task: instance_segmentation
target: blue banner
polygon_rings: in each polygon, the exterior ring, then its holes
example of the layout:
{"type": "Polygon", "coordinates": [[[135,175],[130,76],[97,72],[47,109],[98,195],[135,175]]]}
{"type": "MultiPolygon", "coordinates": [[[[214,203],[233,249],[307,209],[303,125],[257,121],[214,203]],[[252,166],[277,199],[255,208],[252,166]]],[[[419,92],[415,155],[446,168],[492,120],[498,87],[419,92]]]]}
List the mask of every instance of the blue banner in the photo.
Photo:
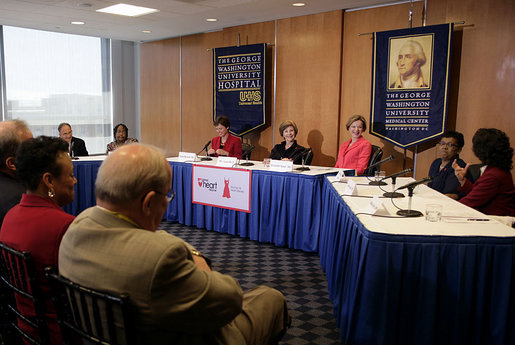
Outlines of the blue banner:
{"type": "Polygon", "coordinates": [[[405,148],[434,138],[444,133],[447,114],[449,67],[453,24],[439,25],[374,33],[374,39],[370,133],[391,142],[400,147],[405,148]]]}
{"type": "Polygon", "coordinates": [[[214,75],[214,119],[221,115],[226,115],[231,121],[230,132],[238,136],[242,136],[266,124],[265,110],[266,102],[266,91],[265,87],[266,79],[266,43],[234,47],[215,48],[213,57],[214,75]]]}

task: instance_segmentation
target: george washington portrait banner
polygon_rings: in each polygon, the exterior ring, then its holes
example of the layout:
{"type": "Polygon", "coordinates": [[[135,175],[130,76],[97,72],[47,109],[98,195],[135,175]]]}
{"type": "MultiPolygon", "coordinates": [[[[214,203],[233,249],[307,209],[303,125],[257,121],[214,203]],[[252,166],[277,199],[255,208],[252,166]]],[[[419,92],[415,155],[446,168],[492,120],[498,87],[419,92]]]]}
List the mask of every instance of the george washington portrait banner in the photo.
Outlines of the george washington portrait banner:
{"type": "Polygon", "coordinates": [[[372,87],[370,133],[389,141],[398,146],[405,148],[431,139],[440,135],[444,132],[447,115],[448,85],[450,68],[449,63],[450,59],[453,24],[439,25],[374,33],[372,87]]]}
{"type": "Polygon", "coordinates": [[[214,118],[224,114],[231,120],[230,132],[238,136],[242,136],[261,126],[265,125],[266,121],[265,113],[266,105],[265,97],[266,69],[266,43],[229,47],[215,48],[213,56],[214,78],[214,110],[213,114],[214,118]]]}

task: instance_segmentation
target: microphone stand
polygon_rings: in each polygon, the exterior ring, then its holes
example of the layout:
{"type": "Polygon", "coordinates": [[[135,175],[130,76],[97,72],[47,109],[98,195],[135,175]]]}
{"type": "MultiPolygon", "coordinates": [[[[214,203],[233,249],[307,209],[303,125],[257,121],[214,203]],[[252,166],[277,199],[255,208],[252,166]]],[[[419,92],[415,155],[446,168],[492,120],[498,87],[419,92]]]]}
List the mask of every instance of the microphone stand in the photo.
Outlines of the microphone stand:
{"type": "Polygon", "coordinates": [[[309,154],[310,150],[308,150],[307,154],[302,154],[302,166],[295,169],[297,171],[309,171],[310,169],[309,167],[305,166],[305,161],[307,157],[309,154]]]}
{"type": "Polygon", "coordinates": [[[423,215],[422,212],[416,210],[412,210],[411,207],[412,201],[413,191],[416,186],[409,186],[411,187],[407,187],[409,192],[408,197],[409,195],[408,205],[408,209],[406,210],[401,210],[397,211],[397,215],[399,215],[405,217],[419,217],[423,215]]]}
{"type": "Polygon", "coordinates": [[[371,181],[370,180],[369,185],[380,186],[387,185],[387,183],[383,182],[385,181],[379,180],[377,181],[371,181]]]}
{"type": "Polygon", "coordinates": [[[392,177],[392,192],[386,192],[382,195],[385,197],[392,198],[396,198],[405,197],[405,195],[401,193],[395,191],[396,180],[396,176],[392,177]]]}
{"type": "Polygon", "coordinates": [[[254,164],[255,163],[249,162],[249,155],[250,154],[246,153],[246,162],[238,164],[241,166],[253,166],[254,164]]]}
{"type": "Polygon", "coordinates": [[[208,146],[207,144],[201,152],[205,150],[206,151],[206,155],[205,157],[201,157],[200,160],[203,161],[211,161],[212,159],[213,158],[209,157],[207,151],[208,153],[207,146],[208,146]]]}

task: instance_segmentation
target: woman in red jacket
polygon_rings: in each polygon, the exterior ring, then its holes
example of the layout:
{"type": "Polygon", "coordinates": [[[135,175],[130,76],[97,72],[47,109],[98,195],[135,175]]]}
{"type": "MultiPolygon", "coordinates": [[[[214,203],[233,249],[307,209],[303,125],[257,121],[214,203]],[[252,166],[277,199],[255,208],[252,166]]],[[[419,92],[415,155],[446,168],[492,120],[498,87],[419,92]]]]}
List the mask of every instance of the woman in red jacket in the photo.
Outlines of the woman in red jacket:
{"type": "Polygon", "coordinates": [[[229,133],[230,122],[227,116],[222,115],[217,118],[214,123],[215,128],[218,134],[218,136],[212,139],[211,144],[212,148],[208,151],[208,155],[212,155],[217,157],[222,156],[237,157],[238,159],[242,159],[242,146],[241,141],[238,137],[234,136],[229,133]]]}
{"type": "Polygon", "coordinates": [[[355,169],[358,175],[363,174],[366,169],[367,168],[371,153],[371,144],[367,140],[363,138],[362,134],[366,129],[366,122],[363,116],[359,115],[352,115],[345,125],[351,136],[351,139],[340,146],[338,157],[335,168],[355,169]]]}
{"type": "Polygon", "coordinates": [[[484,165],[481,169],[481,176],[473,183],[465,177],[470,164],[468,164],[463,168],[458,165],[455,159],[453,166],[457,178],[461,186],[457,189],[467,194],[458,201],[464,204],[486,214],[504,216],[515,216],[515,191],[511,172],[513,161],[513,149],[510,145],[509,139],[505,133],[495,128],[480,128],[475,133],[472,140],[474,153],[484,165]]]}

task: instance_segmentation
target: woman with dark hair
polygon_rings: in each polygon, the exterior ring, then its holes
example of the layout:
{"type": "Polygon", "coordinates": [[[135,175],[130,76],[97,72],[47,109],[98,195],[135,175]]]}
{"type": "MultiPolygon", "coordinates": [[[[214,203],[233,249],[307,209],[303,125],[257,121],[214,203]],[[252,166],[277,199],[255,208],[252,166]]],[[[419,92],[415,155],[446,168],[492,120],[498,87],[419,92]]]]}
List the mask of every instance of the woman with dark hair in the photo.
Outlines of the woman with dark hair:
{"type": "Polygon", "coordinates": [[[296,137],[298,133],[298,129],[294,121],[287,120],[280,124],[279,131],[280,134],[285,140],[279,144],[275,145],[271,152],[270,157],[271,159],[284,160],[293,160],[293,164],[302,164],[302,153],[304,152],[305,148],[297,144],[296,137]]]}
{"type": "Polygon", "coordinates": [[[504,216],[515,216],[515,190],[513,184],[513,180],[510,171],[512,168],[513,149],[510,144],[509,139],[505,133],[495,128],[480,128],[474,135],[472,140],[474,153],[484,165],[481,169],[481,176],[472,184],[465,176],[468,170],[469,164],[462,168],[454,160],[453,167],[457,178],[461,185],[458,190],[467,194],[459,200],[464,204],[480,211],[486,214],[504,216]]]}
{"type": "Polygon", "coordinates": [[[433,177],[432,181],[428,183],[428,186],[456,200],[464,194],[457,191],[460,184],[454,173],[454,170],[452,166],[454,161],[461,167],[465,167],[466,163],[458,157],[464,145],[464,139],[463,134],[455,131],[446,131],[441,137],[437,145],[438,154],[440,158],[435,159],[430,167],[428,175],[433,177]]]}
{"type": "Polygon", "coordinates": [[[113,133],[115,141],[112,142],[107,145],[107,153],[108,153],[115,150],[119,147],[125,145],[125,144],[136,143],[138,142],[138,140],[134,138],[128,138],[128,129],[126,125],[122,123],[120,123],[114,127],[113,133]]]}
{"type": "MultiPolygon", "coordinates": [[[[5,244],[19,251],[27,251],[31,253],[40,278],[42,292],[46,301],[47,324],[52,344],[61,344],[61,335],[56,320],[55,310],[50,298],[48,283],[44,277],[44,268],[48,266],[58,266],[58,251],[61,240],[68,227],[75,217],[64,212],[61,207],[72,202],[74,198],[74,186],[77,182],[73,172],[73,165],[68,152],[68,143],[59,138],[41,136],[23,142],[17,151],[15,163],[18,178],[26,188],[26,192],[22,196],[20,203],[9,211],[5,217],[0,232],[0,242],[5,244]]],[[[34,306],[31,301],[17,295],[16,299],[19,310],[26,316],[35,316],[34,306]]],[[[19,326],[37,339],[38,337],[34,330],[23,322],[19,321],[19,326]]]]}
{"type": "Polygon", "coordinates": [[[361,134],[366,130],[366,121],[364,117],[360,115],[352,115],[346,123],[346,128],[349,132],[351,136],[350,140],[342,144],[339,149],[338,156],[335,168],[342,168],[355,169],[357,174],[363,174],[367,167],[370,158],[372,146],[361,134]]]}
{"type": "Polygon", "coordinates": [[[223,156],[236,157],[241,160],[242,156],[242,147],[241,140],[235,136],[234,136],[229,133],[230,121],[228,117],[224,115],[217,118],[214,122],[215,129],[219,135],[213,138],[211,142],[211,146],[212,148],[208,150],[208,155],[215,156],[223,156]]]}

